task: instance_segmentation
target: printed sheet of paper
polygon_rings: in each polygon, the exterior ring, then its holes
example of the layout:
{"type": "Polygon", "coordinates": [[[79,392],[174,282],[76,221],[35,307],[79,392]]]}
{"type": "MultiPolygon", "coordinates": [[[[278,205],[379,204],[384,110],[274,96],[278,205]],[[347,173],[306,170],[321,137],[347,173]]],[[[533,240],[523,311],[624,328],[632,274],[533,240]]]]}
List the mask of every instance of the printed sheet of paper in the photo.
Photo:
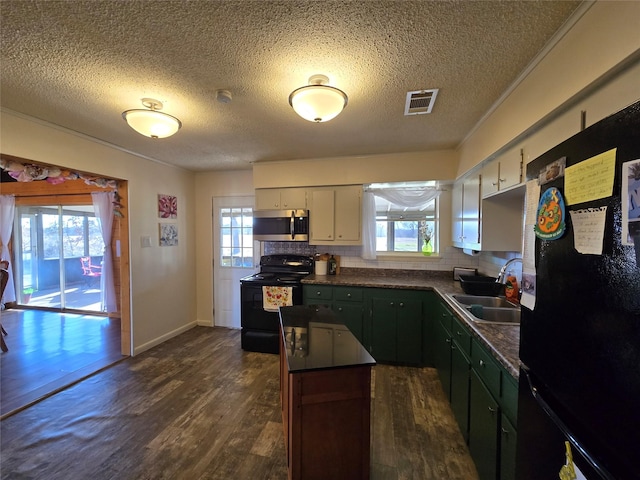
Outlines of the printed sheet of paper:
{"type": "Polygon", "coordinates": [[[612,195],[615,172],[616,149],[613,149],[569,167],[565,168],[565,184],[564,193],[566,204],[571,205],[595,200],[608,197],[612,195]]]}
{"type": "Polygon", "coordinates": [[[522,306],[524,306],[532,310],[534,309],[536,300],[536,273],[534,269],[530,269],[523,266],[522,277],[522,293],[520,302],[522,306]]]}
{"type": "Polygon", "coordinates": [[[603,206],[604,207],[583,209],[570,212],[573,225],[574,235],[574,247],[579,253],[586,254],[602,255],[604,232],[607,207],[603,206]]]}
{"type": "Polygon", "coordinates": [[[622,168],[622,245],[634,245],[634,237],[640,237],[640,159],[635,160],[623,163],[622,168]]]}

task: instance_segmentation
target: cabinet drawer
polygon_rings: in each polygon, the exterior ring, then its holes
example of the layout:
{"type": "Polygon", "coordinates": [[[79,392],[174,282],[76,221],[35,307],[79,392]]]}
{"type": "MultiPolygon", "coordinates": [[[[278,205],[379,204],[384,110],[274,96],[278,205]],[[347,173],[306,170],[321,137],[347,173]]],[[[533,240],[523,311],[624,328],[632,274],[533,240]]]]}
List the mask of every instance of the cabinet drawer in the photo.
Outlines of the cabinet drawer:
{"type": "Polygon", "coordinates": [[[472,367],[478,374],[494,397],[495,398],[500,398],[501,370],[495,361],[484,348],[477,341],[473,340],[472,343],[472,367]]]}
{"type": "Polygon", "coordinates": [[[456,343],[469,358],[471,355],[471,335],[469,331],[461,322],[461,321],[454,317],[452,317],[451,326],[451,333],[452,337],[456,343]]]}
{"type": "Polygon", "coordinates": [[[361,288],[341,287],[335,288],[333,290],[334,299],[340,301],[348,301],[361,302],[363,298],[363,292],[361,288]]]}
{"type": "Polygon", "coordinates": [[[333,287],[329,286],[312,285],[305,287],[304,296],[310,300],[318,299],[325,300],[331,300],[333,296],[332,293],[333,287]]]}

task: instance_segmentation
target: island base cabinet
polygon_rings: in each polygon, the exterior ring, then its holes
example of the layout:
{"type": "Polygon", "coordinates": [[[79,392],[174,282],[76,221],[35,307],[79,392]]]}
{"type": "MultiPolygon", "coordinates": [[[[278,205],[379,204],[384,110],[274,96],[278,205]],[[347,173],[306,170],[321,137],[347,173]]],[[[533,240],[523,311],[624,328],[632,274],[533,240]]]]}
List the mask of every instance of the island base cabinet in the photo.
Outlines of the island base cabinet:
{"type": "Polygon", "coordinates": [[[283,393],[283,421],[285,429],[285,444],[287,448],[289,480],[342,479],[370,479],[370,430],[371,366],[359,366],[332,370],[289,373],[283,368],[280,373],[288,378],[281,378],[281,387],[289,391],[283,393]]]}

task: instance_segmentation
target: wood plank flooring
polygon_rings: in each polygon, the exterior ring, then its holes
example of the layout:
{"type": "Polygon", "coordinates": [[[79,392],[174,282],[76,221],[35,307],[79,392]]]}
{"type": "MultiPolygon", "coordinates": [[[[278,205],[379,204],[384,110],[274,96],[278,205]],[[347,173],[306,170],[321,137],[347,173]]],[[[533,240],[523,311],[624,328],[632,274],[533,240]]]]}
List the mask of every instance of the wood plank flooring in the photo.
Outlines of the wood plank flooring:
{"type": "MultiPolygon", "coordinates": [[[[72,479],[261,479],[284,480],[287,476],[279,400],[278,357],[273,355],[241,351],[239,330],[197,327],[140,355],[125,360],[0,422],[2,468],[0,477],[39,479],[63,478],[72,479]]],[[[434,370],[377,365],[374,370],[372,417],[372,480],[420,479],[476,480],[477,475],[434,370]]]]}
{"type": "Polygon", "coordinates": [[[121,354],[120,337],[120,319],[101,316],[52,312],[43,310],[9,309],[1,312],[1,322],[9,334],[6,338],[9,351],[0,355],[0,419],[91,374],[124,358],[121,354]]]}

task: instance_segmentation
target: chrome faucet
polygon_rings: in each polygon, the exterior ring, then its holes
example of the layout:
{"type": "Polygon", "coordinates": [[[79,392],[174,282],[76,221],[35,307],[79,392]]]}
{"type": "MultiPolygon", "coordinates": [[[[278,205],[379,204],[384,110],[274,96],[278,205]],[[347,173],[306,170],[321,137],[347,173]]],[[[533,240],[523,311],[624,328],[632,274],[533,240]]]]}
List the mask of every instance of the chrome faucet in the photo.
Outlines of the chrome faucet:
{"type": "Polygon", "coordinates": [[[505,278],[509,267],[511,264],[519,261],[522,265],[523,259],[519,257],[516,257],[511,259],[507,261],[501,269],[497,279],[498,284],[499,283],[504,283],[505,278]]]}

